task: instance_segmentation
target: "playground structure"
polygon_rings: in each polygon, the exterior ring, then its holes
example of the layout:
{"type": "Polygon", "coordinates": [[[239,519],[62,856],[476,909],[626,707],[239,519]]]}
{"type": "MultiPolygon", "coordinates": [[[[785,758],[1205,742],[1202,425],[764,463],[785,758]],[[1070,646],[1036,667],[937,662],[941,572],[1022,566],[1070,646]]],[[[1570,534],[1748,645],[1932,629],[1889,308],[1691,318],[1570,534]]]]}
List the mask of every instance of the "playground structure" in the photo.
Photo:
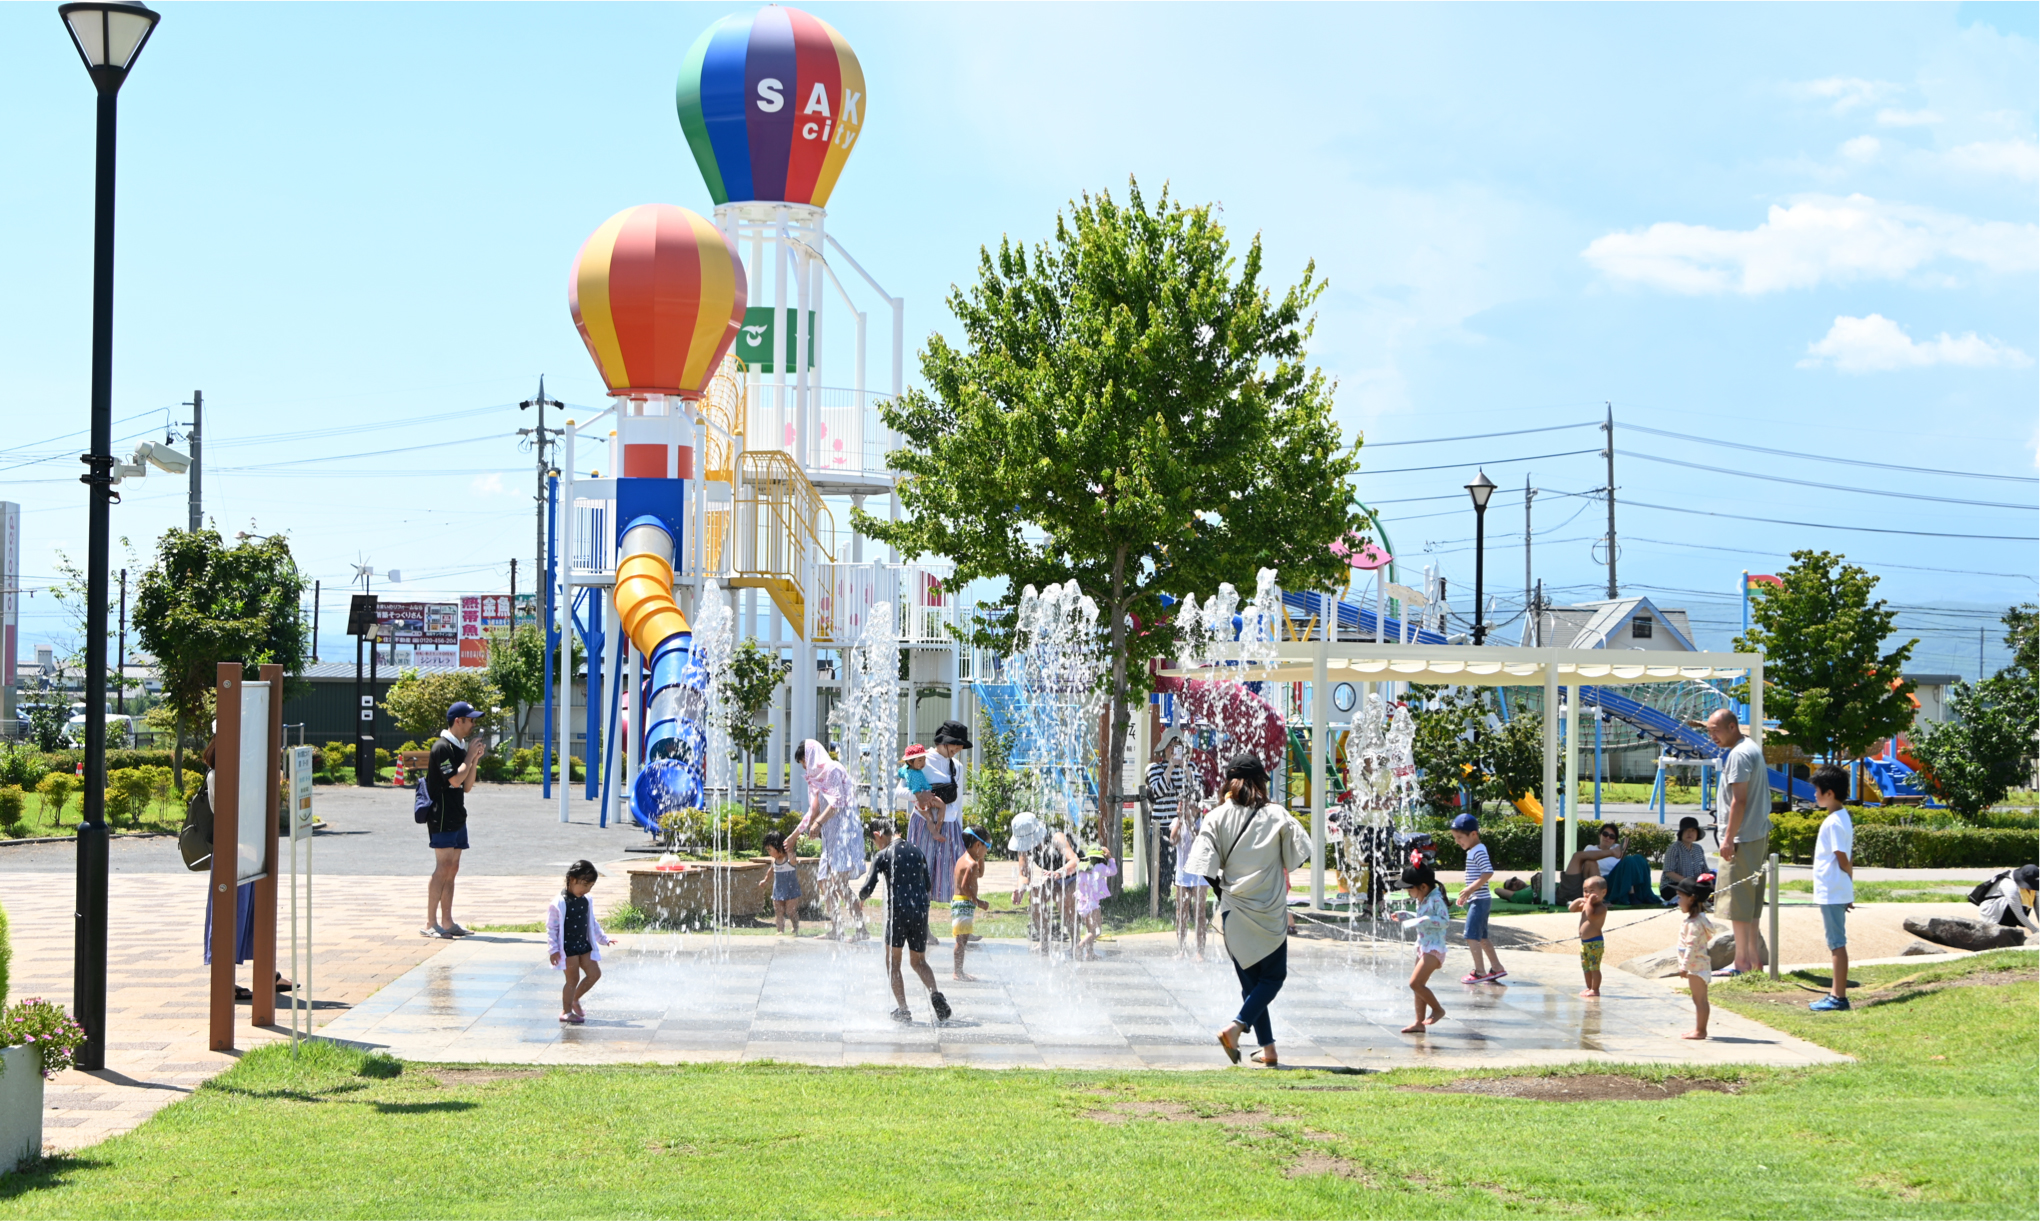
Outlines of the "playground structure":
{"type": "MultiPolygon", "coordinates": [[[[600,802],[600,821],[626,817],[651,830],[665,813],[729,800],[726,736],[716,726],[720,658],[703,657],[693,630],[711,604],[720,610],[724,638],[756,638],[793,660],[766,760],[780,802],[805,800],[791,748],[822,725],[819,690],[845,685],[834,674],[883,607],[893,645],[913,654],[907,685],[947,683],[955,716],[960,652],[947,631],[957,611],[944,567],[865,558],[863,538],[839,536],[836,510],[879,496],[898,514],[879,403],[904,389],[904,301],[888,294],[826,228],[826,206],[862,131],[868,94],[855,53],[839,32],[798,9],[771,7],[717,21],[686,54],[676,94],[678,118],[715,207],[712,220],[668,204],[627,209],[599,227],[584,246],[571,278],[571,312],[612,399],[610,409],[567,424],[547,491],[550,525],[545,586],[548,657],[564,659],[568,637],[586,646],[586,697],[576,709],[574,674],[558,661],[546,673],[543,768],[549,798],[555,765],[579,737],[587,744],[584,798],[600,802]],[[891,383],[882,393],[867,385],[871,306],[890,323],[891,383]],[[824,386],[829,353],[847,354],[848,386],[824,386]]],[[[567,821],[570,785],[560,778],[560,820],[567,821]]]]}

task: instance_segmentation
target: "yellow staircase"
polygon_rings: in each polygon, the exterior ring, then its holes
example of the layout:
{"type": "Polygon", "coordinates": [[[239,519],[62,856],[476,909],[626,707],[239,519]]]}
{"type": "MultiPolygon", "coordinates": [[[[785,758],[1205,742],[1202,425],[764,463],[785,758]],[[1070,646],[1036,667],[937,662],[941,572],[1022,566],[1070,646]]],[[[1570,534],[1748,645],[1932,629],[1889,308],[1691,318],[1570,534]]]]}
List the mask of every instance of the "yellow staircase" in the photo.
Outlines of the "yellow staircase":
{"type": "Polygon", "coordinates": [[[804,575],[813,572],[817,562],[832,560],[822,539],[833,536],[833,520],[815,487],[786,451],[748,450],[738,453],[734,496],[736,552],[729,587],[765,589],[783,616],[805,639],[807,595],[804,575]],[[826,533],[822,530],[824,517],[829,519],[826,533]]]}

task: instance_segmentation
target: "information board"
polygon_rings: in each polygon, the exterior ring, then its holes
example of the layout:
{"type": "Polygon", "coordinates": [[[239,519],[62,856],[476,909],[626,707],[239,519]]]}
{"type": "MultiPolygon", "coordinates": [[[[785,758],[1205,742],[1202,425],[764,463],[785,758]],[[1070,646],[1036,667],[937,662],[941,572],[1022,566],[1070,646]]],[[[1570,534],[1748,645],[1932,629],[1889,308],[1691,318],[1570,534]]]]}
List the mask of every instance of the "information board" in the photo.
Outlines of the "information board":
{"type": "Polygon", "coordinates": [[[285,799],[290,813],[289,830],[295,839],[308,839],[312,834],[314,818],[312,801],[315,767],[315,748],[308,746],[292,747],[286,757],[288,789],[285,799]]]}
{"type": "Polygon", "coordinates": [[[240,685],[241,707],[240,749],[237,770],[239,789],[237,826],[235,840],[237,847],[236,880],[243,883],[264,873],[268,867],[266,826],[270,757],[270,684],[264,681],[243,681],[240,685]]]}

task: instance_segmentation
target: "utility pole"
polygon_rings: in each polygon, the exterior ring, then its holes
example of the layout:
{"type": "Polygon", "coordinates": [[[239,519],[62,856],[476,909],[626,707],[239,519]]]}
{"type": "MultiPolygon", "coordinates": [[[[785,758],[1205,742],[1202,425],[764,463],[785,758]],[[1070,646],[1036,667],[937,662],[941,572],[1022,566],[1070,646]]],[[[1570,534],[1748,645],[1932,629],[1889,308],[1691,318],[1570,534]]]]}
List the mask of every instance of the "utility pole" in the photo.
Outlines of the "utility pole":
{"type": "Polygon", "coordinates": [[[1541,580],[1536,585],[1532,603],[1533,645],[1537,647],[1543,647],[1541,612],[1543,602],[1541,580]]]}
{"type": "MultiPolygon", "coordinates": [[[[120,653],[114,654],[114,675],[118,675],[114,681],[114,712],[126,717],[126,569],[120,569],[120,653]]],[[[1980,652],[1976,657],[1983,657],[1980,652]]]]}
{"type": "Polygon", "coordinates": [[[194,399],[184,404],[192,408],[192,416],[187,437],[190,448],[191,465],[188,474],[189,481],[188,498],[188,530],[196,533],[202,526],[202,414],[203,396],[201,390],[194,390],[194,399]]]}
{"type": "Polygon", "coordinates": [[[316,664],[319,660],[318,651],[318,641],[320,622],[320,602],[321,582],[315,579],[315,586],[313,612],[312,657],[312,662],[316,664]]]}
{"type": "Polygon", "coordinates": [[[518,560],[513,557],[510,561],[509,600],[509,632],[513,637],[516,627],[517,575],[518,560]]]}
{"type": "Polygon", "coordinates": [[[1525,475],[1525,606],[1531,606],[1533,581],[1532,572],[1532,516],[1531,503],[1538,491],[1531,486],[1529,473],[1525,475]]]}
{"type": "Polygon", "coordinates": [[[1607,533],[1606,538],[1608,583],[1606,596],[1611,600],[1619,598],[1617,579],[1616,492],[1615,483],[1612,404],[1610,400],[1606,403],[1607,411],[1606,420],[1602,428],[1606,435],[1606,448],[1604,452],[1607,476],[1607,533]]]}
{"type": "MultiPolygon", "coordinates": [[[[520,410],[537,407],[537,427],[517,430],[519,436],[533,436],[537,465],[535,496],[536,535],[535,540],[535,572],[543,575],[546,570],[547,476],[549,472],[548,449],[550,437],[562,433],[562,429],[548,429],[545,424],[545,410],[547,406],[565,408],[560,400],[547,398],[541,374],[537,397],[519,402],[520,410]]],[[[514,596],[512,619],[514,628],[514,596]]]]}

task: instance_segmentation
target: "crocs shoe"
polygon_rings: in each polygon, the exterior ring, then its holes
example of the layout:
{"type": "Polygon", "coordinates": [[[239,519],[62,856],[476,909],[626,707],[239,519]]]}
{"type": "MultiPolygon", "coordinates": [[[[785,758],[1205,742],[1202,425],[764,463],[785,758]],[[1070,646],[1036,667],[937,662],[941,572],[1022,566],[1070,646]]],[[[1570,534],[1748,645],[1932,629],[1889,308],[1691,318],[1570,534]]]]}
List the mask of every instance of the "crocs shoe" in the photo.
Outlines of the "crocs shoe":
{"type": "Polygon", "coordinates": [[[1474,972],[1470,972],[1461,978],[1461,983],[1466,984],[1473,984],[1482,983],[1487,980],[1487,976],[1474,972]]]}
{"type": "Polygon", "coordinates": [[[1851,1005],[1847,999],[1829,994],[1808,1005],[1810,1010],[1816,1012],[1838,1012],[1851,1010],[1851,1005]]]}

